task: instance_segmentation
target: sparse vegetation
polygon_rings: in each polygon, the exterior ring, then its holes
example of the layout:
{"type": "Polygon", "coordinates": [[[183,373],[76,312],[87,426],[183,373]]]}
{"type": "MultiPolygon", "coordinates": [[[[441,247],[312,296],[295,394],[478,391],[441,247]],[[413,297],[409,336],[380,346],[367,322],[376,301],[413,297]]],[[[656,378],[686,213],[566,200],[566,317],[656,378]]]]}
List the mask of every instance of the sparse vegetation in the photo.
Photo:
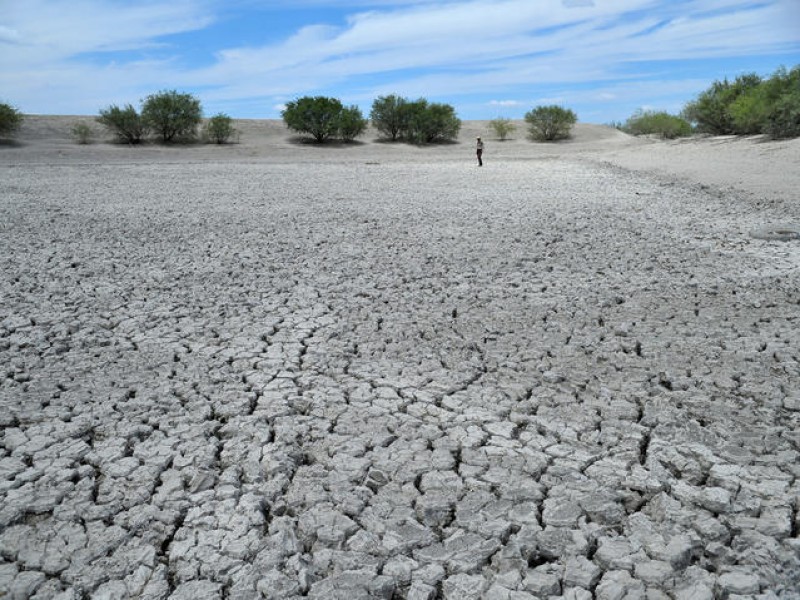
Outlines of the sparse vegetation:
{"type": "Polygon", "coordinates": [[[673,139],[686,136],[691,135],[692,129],[690,123],[680,117],[672,115],[662,111],[645,111],[641,110],[633,114],[619,129],[633,135],[657,135],[666,139],[673,139]]]}
{"type": "Polygon", "coordinates": [[[685,106],[683,113],[685,119],[695,124],[698,131],[716,135],[731,135],[767,134],[775,138],[800,137],[800,65],[789,70],[780,67],[769,79],[763,79],[754,73],[739,76],[732,82],[726,80],[716,81],[696,98],[685,106]]]}
{"type": "Polygon", "coordinates": [[[5,103],[0,103],[0,137],[11,137],[18,131],[22,124],[23,120],[23,115],[14,107],[5,103]]]}
{"type": "Polygon", "coordinates": [[[516,126],[512,123],[511,119],[498,117],[490,121],[489,125],[500,140],[505,141],[510,133],[516,130],[516,126]]]}
{"type": "Polygon", "coordinates": [[[81,145],[89,144],[93,136],[93,130],[87,123],[75,123],[70,130],[72,136],[78,144],[83,144],[81,145]]]}
{"type": "Polygon", "coordinates": [[[171,90],[149,95],[145,100],[142,107],[142,118],[149,128],[162,137],[163,141],[171,141],[177,138],[193,138],[202,119],[202,109],[200,101],[192,95],[171,90]]]}
{"type": "Polygon", "coordinates": [[[577,120],[577,115],[571,110],[555,105],[549,106],[539,106],[528,112],[525,116],[525,120],[529,126],[529,134],[532,139],[538,141],[551,141],[568,138],[572,128],[577,120]]]}
{"type": "Polygon", "coordinates": [[[204,138],[212,143],[223,144],[227,142],[234,135],[236,131],[233,125],[233,121],[231,117],[223,113],[218,113],[210,118],[207,122],[204,128],[204,138]]]}
{"type": "Polygon", "coordinates": [[[148,128],[141,116],[132,105],[128,104],[123,108],[113,105],[100,111],[100,116],[96,119],[100,123],[116,136],[120,141],[131,144],[138,144],[147,133],[148,128]]]}

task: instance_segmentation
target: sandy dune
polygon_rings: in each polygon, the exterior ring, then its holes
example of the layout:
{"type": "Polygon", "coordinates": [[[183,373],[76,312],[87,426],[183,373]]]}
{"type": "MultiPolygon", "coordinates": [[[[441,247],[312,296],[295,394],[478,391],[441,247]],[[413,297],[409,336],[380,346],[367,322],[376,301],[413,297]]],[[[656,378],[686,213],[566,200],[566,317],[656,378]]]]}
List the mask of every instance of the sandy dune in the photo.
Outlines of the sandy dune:
{"type": "Polygon", "coordinates": [[[320,146],[293,138],[277,121],[239,121],[240,143],[223,146],[76,145],[67,132],[78,117],[28,117],[17,142],[0,145],[0,598],[175,598],[592,599],[799,598],[800,584],[800,240],[773,241],[751,233],[799,231],[800,141],[714,138],[669,142],[633,138],[606,127],[579,124],[572,140],[551,145],[492,139],[483,122],[466,122],[459,143],[421,147],[375,141],[374,131],[358,143],[320,146]],[[474,165],[474,135],[486,138],[485,167],[474,165]]]}

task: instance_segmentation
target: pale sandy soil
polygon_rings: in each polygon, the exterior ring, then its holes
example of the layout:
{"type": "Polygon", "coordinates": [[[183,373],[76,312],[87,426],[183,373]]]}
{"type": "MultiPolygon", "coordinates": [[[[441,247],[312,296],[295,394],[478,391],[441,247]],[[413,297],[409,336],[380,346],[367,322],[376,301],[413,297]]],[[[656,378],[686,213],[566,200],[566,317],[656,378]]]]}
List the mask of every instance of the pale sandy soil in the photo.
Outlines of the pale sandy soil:
{"type": "Polygon", "coordinates": [[[67,134],[76,117],[29,117],[16,143],[0,143],[0,598],[162,599],[607,600],[798,599],[800,584],[800,241],[771,241],[750,235],[762,229],[797,231],[800,141],[716,138],[670,142],[636,139],[602,126],[577,125],[573,140],[555,144],[494,140],[483,122],[467,122],[458,143],[420,147],[376,141],[373,132],[354,144],[317,145],[300,141],[275,121],[241,121],[238,144],[130,147],[102,142],[79,147],[67,134]],[[485,167],[475,166],[474,136],[486,139],[485,167]]]}
{"type": "Polygon", "coordinates": [[[201,145],[166,147],[151,142],[136,148],[113,143],[107,133],[90,117],[48,116],[29,116],[14,143],[0,141],[0,164],[30,163],[186,161],[225,161],[312,162],[316,161],[349,162],[364,160],[411,162],[442,161],[467,161],[472,158],[474,137],[480,134],[487,145],[486,158],[488,163],[542,158],[579,156],[604,161],[631,169],[648,171],[725,189],[737,189],[771,198],[796,199],[800,183],[800,139],[773,141],[760,136],[742,137],[725,136],[693,138],[671,141],[636,138],[604,126],[585,124],[577,124],[572,139],[554,144],[538,144],[528,141],[524,134],[525,122],[515,122],[517,130],[505,141],[496,140],[486,121],[465,121],[457,143],[424,147],[385,143],[378,140],[377,133],[371,130],[352,144],[330,144],[321,147],[312,143],[304,143],[278,120],[241,120],[236,122],[240,143],[223,146],[201,145]],[[92,144],[82,146],[75,143],[69,132],[71,125],[84,122],[95,130],[92,144]]]}

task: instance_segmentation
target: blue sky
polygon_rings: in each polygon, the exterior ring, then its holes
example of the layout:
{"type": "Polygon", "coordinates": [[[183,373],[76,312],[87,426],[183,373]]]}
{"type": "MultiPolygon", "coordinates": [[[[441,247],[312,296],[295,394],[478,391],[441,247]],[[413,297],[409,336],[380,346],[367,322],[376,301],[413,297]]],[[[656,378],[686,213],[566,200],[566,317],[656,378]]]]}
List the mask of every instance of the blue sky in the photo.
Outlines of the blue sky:
{"type": "Polygon", "coordinates": [[[147,94],[168,88],[198,95],[208,116],[221,111],[238,118],[278,118],[284,102],[305,95],[328,95],[359,106],[367,115],[374,97],[391,93],[453,104],[462,119],[519,118],[536,105],[559,104],[573,109],[582,122],[604,123],[625,119],[639,108],[676,112],[714,81],[752,71],[767,77],[778,67],[800,65],[800,0],[169,0],[0,0],[0,99],[30,114],[94,114],[110,104],[138,104],[147,94]]]}

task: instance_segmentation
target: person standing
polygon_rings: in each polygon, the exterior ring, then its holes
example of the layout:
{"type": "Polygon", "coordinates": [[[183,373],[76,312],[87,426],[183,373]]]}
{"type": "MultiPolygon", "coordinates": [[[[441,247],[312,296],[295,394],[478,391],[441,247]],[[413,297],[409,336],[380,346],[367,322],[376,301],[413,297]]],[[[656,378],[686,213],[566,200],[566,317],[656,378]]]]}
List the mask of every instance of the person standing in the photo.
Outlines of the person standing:
{"type": "Polygon", "coordinates": [[[484,145],[480,136],[476,137],[476,151],[478,163],[478,166],[482,166],[482,157],[484,145]]]}

